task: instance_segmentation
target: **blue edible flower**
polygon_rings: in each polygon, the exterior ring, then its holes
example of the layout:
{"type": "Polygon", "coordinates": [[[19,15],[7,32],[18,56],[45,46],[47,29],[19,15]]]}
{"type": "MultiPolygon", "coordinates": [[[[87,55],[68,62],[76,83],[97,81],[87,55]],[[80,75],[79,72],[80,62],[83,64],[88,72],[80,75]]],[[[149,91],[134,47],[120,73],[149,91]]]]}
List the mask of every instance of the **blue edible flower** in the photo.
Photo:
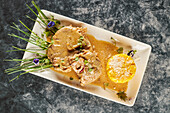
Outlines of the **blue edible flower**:
{"type": "Polygon", "coordinates": [[[47,26],[48,26],[48,28],[52,27],[56,24],[54,23],[56,22],[50,21],[47,26]]]}
{"type": "Polygon", "coordinates": [[[35,65],[39,64],[39,59],[34,59],[33,62],[35,65]]]}

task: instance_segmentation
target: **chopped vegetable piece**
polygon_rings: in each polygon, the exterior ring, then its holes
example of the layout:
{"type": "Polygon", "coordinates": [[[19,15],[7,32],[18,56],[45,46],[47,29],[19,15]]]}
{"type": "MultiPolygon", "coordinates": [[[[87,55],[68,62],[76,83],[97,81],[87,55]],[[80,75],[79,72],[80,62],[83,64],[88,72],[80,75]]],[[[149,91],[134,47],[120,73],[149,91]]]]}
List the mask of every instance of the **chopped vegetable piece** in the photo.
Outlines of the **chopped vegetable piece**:
{"type": "Polygon", "coordinates": [[[110,84],[108,83],[104,83],[105,86],[108,86],[110,84]]]}
{"type": "Polygon", "coordinates": [[[78,45],[82,45],[83,44],[79,42],[78,45]]]}
{"type": "Polygon", "coordinates": [[[73,80],[72,76],[71,78],[70,76],[70,80],[73,80]]]}
{"type": "Polygon", "coordinates": [[[50,64],[50,63],[49,59],[45,59],[45,64],[50,64]]]}
{"type": "Polygon", "coordinates": [[[123,47],[121,47],[116,51],[120,54],[124,53],[123,52],[123,47]]]}
{"type": "Polygon", "coordinates": [[[44,34],[41,34],[42,37],[44,37],[44,34]]]}
{"type": "Polygon", "coordinates": [[[80,53],[82,50],[83,49],[79,49],[80,53]]]}
{"type": "Polygon", "coordinates": [[[119,99],[120,98],[122,100],[126,101],[127,99],[127,94],[123,91],[119,91],[117,94],[119,99]]]}
{"type": "Polygon", "coordinates": [[[83,40],[85,38],[82,36],[80,36],[80,39],[83,40]]]}
{"type": "Polygon", "coordinates": [[[62,60],[61,63],[64,63],[64,60],[62,60]]]}
{"type": "Polygon", "coordinates": [[[132,51],[134,52],[134,54],[138,51],[136,50],[132,51]]]}
{"type": "Polygon", "coordinates": [[[38,53],[36,53],[36,56],[40,56],[40,54],[38,53]]]}
{"type": "Polygon", "coordinates": [[[57,29],[59,30],[60,29],[64,27],[65,26],[59,26],[57,29]]]}
{"type": "Polygon", "coordinates": [[[83,44],[86,46],[87,45],[85,41],[82,41],[82,45],[83,44]]]}
{"type": "Polygon", "coordinates": [[[90,72],[94,69],[91,68],[89,68],[88,71],[90,72]]]}
{"type": "Polygon", "coordinates": [[[79,57],[77,57],[76,56],[75,61],[78,61],[79,59],[79,57]]]}
{"type": "Polygon", "coordinates": [[[87,64],[89,62],[86,60],[84,60],[84,64],[87,64]]]}
{"type": "Polygon", "coordinates": [[[83,36],[80,36],[79,40],[78,38],[78,44],[76,45],[80,45],[80,48],[82,48],[82,45],[84,37],[83,36]]]}
{"type": "Polygon", "coordinates": [[[55,24],[60,24],[60,21],[58,20],[54,20],[55,24]]]}
{"type": "Polygon", "coordinates": [[[47,31],[43,33],[46,34],[46,37],[50,36],[52,33],[50,31],[47,31]]]}

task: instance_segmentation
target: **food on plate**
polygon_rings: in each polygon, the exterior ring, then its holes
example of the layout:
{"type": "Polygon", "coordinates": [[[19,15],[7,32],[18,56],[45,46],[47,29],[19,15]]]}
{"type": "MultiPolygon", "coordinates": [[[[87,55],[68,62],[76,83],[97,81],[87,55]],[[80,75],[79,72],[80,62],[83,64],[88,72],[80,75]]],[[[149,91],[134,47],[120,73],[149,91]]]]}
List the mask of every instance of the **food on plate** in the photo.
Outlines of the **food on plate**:
{"type": "MultiPolygon", "coordinates": [[[[124,65],[128,66],[130,63],[135,65],[133,59],[129,56],[125,54],[118,54],[121,47],[121,52],[123,52],[123,48],[121,46],[120,48],[116,47],[116,45],[108,42],[95,39],[92,35],[88,35],[87,32],[87,28],[77,27],[73,27],[71,24],[70,26],[66,26],[57,31],[52,38],[50,37],[47,38],[48,41],[53,40],[53,44],[49,47],[47,51],[47,55],[54,67],[52,69],[57,72],[66,75],[71,78],[79,80],[81,86],[84,86],[88,84],[92,84],[100,86],[104,88],[104,89],[107,88],[118,91],[126,91],[129,79],[133,77],[135,72],[128,78],[128,76],[126,77],[127,79],[120,77],[123,79],[114,80],[113,75],[115,74],[110,73],[113,69],[112,65],[108,65],[109,63],[107,62],[111,62],[110,63],[114,62],[114,66],[123,62],[124,62],[123,66],[124,65]],[[115,60],[115,61],[111,58],[116,58],[116,56],[120,56],[120,60],[115,60]],[[128,61],[126,62],[122,59],[126,57],[128,61]]],[[[117,71],[121,71],[124,69],[130,70],[131,73],[131,68],[127,68],[119,67],[121,69],[117,71]]],[[[122,73],[122,77],[124,73],[122,73]]],[[[129,71],[125,72],[128,73],[129,71]]],[[[136,69],[135,67],[134,70],[136,69]]]]}
{"type": "Polygon", "coordinates": [[[113,56],[108,60],[107,65],[107,73],[109,77],[113,82],[118,83],[123,83],[127,82],[132,79],[135,74],[136,70],[136,66],[134,62],[134,61],[131,56],[129,56],[126,54],[118,54],[113,56]]]}

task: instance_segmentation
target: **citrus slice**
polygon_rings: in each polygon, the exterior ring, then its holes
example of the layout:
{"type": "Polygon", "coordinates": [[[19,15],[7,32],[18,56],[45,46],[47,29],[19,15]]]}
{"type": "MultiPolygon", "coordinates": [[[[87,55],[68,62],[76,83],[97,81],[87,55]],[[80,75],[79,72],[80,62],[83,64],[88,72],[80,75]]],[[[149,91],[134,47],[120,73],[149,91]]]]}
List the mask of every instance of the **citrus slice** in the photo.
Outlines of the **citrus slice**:
{"type": "Polygon", "coordinates": [[[123,83],[127,82],[133,78],[135,74],[136,70],[136,66],[133,59],[129,56],[125,54],[118,54],[113,56],[108,60],[107,65],[107,67],[106,68],[108,77],[114,82],[117,83],[123,83]]]}

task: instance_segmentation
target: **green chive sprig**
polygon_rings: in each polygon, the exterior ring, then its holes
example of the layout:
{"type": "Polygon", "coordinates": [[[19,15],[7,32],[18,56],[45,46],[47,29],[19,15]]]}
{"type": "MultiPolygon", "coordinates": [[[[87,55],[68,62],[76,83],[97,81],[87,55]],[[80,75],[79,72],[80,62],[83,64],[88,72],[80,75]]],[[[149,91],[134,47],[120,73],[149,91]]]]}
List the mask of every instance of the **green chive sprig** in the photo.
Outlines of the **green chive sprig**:
{"type": "MultiPolygon", "coordinates": [[[[21,73],[9,81],[12,81],[19,78],[22,75],[32,72],[44,69],[53,67],[52,63],[51,62],[48,58],[46,54],[42,53],[41,53],[38,51],[47,50],[53,44],[53,40],[51,38],[51,43],[47,42],[46,40],[39,36],[34,32],[20,20],[19,21],[30,33],[26,32],[19,28],[19,26],[14,23],[13,22],[13,26],[10,27],[16,30],[22,32],[20,33],[26,34],[24,35],[31,38],[29,39],[13,34],[8,34],[8,35],[13,37],[18,38],[25,41],[30,43],[40,48],[41,49],[23,49],[13,46],[12,47],[16,50],[9,50],[6,52],[19,51],[24,51],[28,52],[33,53],[37,56],[36,57],[28,59],[10,59],[4,60],[9,62],[13,61],[18,63],[17,65],[11,68],[6,69],[5,72],[9,75],[21,72],[23,73],[21,73]],[[26,71],[24,72],[21,71],[26,71]]],[[[60,21],[56,20],[52,15],[51,18],[49,18],[42,12],[38,5],[33,1],[32,2],[33,6],[35,7],[38,12],[38,14],[36,14],[34,10],[30,7],[27,5],[28,8],[36,15],[39,20],[36,20],[27,15],[25,16],[28,18],[33,21],[38,22],[41,26],[41,27],[45,29],[45,32],[52,33],[45,36],[51,35],[50,36],[52,37],[55,33],[57,30],[61,29],[62,26],[60,26],[60,21]],[[49,29],[48,26],[50,21],[52,22],[54,26],[51,26],[49,29]]]]}

